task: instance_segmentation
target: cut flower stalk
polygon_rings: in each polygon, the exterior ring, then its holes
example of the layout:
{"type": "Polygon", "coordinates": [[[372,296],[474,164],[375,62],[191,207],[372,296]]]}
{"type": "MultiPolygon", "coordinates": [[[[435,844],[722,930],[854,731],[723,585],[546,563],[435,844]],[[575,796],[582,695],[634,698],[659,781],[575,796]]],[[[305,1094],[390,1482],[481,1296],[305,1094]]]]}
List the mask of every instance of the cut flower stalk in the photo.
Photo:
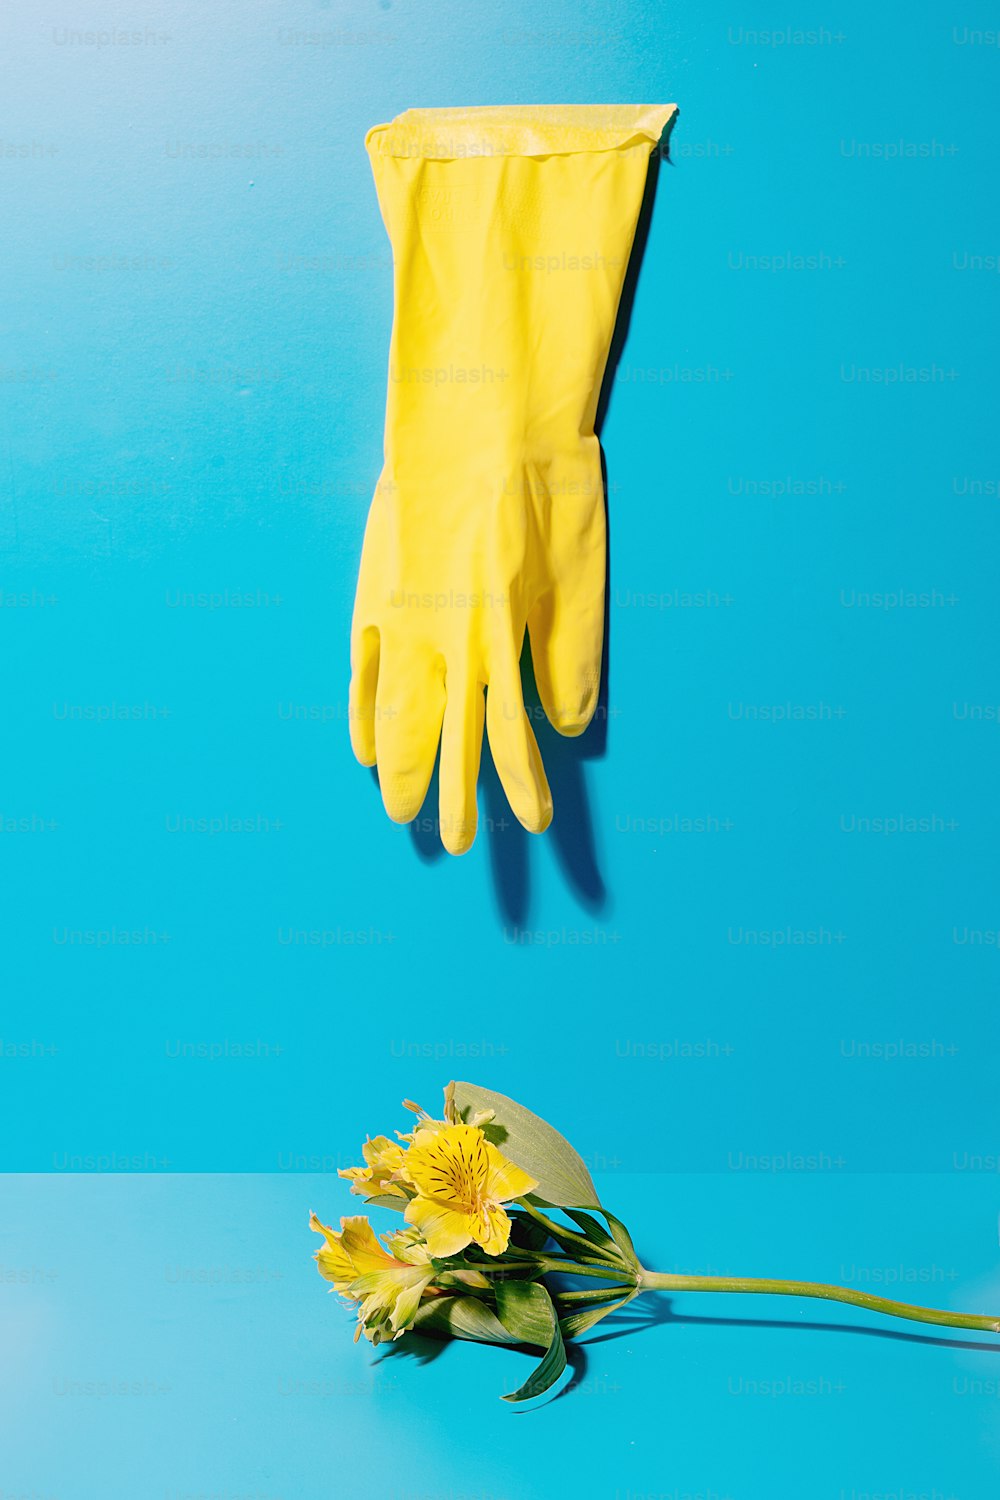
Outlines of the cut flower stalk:
{"type": "Polygon", "coordinates": [[[1000,1317],[926,1308],[835,1285],[784,1279],[689,1275],[653,1271],[642,1266],[627,1228],[602,1205],[582,1158],[551,1125],[504,1096],[463,1082],[446,1087],[443,1118],[435,1119],[409,1100],[404,1106],[417,1116],[416,1128],[393,1141],[383,1135],[368,1139],[361,1151],[366,1165],[340,1172],[368,1204],[402,1213],[405,1226],[383,1235],[384,1249],[364,1216],[344,1217],[338,1232],[311,1216],[310,1225],[326,1239],[316,1258],[322,1275],[357,1313],[358,1331],[374,1344],[414,1333],[544,1350],[534,1374],[504,1400],[519,1402],[541,1395],[556,1383],[566,1366],[565,1340],[579,1337],[641,1295],[656,1292],[713,1292],[791,1296],[842,1302],[882,1315],[945,1327],[1000,1334],[1000,1317]]]}
{"type": "Polygon", "coordinates": [[[712,1292],[778,1295],[815,1298],[854,1305],[883,1315],[943,1326],[1000,1333],[1000,1318],[987,1315],[966,1314],[922,1307],[835,1285],[794,1280],[672,1274],[642,1270],[640,1290],[712,1292]]]}

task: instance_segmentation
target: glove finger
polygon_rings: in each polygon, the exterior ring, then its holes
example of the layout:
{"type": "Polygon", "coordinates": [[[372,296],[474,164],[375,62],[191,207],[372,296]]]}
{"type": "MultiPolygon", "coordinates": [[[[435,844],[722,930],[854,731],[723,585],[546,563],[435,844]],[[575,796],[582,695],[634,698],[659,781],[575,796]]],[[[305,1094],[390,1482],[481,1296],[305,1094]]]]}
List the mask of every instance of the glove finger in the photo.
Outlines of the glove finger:
{"type": "Polygon", "coordinates": [[[431,658],[415,661],[404,653],[398,653],[382,661],[376,694],[375,735],[379,781],[386,812],[393,821],[403,823],[413,821],[422,806],[434,767],[445,704],[443,666],[435,667],[431,658]]]}
{"type": "Polygon", "coordinates": [[[528,627],[535,679],[542,705],[553,727],[563,736],[574,737],[582,733],[593,717],[599,693],[604,627],[604,582],[603,564],[599,587],[589,591],[585,605],[570,607],[555,588],[539,601],[529,618],[528,627]]]}
{"type": "Polygon", "coordinates": [[[351,655],[352,673],[349,691],[349,726],[351,742],[355,756],[362,765],[371,766],[376,762],[375,722],[376,692],[379,673],[380,637],[377,627],[370,626],[353,633],[351,655]]]}
{"type": "Polygon", "coordinates": [[[604,628],[606,559],[606,524],[600,463],[595,459],[565,483],[566,502],[560,508],[560,524],[553,535],[553,586],[534,606],[528,620],[533,666],[540,699],[551,724],[564,736],[577,736],[586,728],[596,708],[599,691],[604,628]]]}
{"type": "Polygon", "coordinates": [[[524,708],[519,661],[511,643],[499,652],[499,658],[492,667],[487,695],[486,719],[490,745],[497,771],[514,814],[529,832],[540,833],[548,827],[552,817],[552,799],[537,743],[524,708]]]}
{"type": "Polygon", "coordinates": [[[476,789],[481,753],[484,718],[483,685],[470,674],[449,668],[447,676],[447,698],[441,742],[439,813],[441,840],[448,852],[457,855],[465,853],[474,842],[477,825],[476,789]]]}

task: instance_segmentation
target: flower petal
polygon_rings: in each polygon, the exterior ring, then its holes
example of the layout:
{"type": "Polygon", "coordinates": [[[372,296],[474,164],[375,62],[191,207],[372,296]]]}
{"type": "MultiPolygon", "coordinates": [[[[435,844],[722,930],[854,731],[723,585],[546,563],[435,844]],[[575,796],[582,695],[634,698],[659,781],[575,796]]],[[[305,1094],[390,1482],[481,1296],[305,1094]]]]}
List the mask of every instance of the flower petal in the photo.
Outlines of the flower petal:
{"type": "Polygon", "coordinates": [[[392,1307],[401,1290],[416,1284],[427,1284],[433,1277],[433,1271],[428,1267],[416,1267],[399,1265],[387,1270],[372,1271],[358,1277],[350,1287],[352,1297],[369,1299],[373,1305],[392,1307]]]}
{"type": "Polygon", "coordinates": [[[488,1255],[501,1255],[507,1248],[510,1236],[511,1222],[504,1208],[499,1203],[486,1203],[472,1221],[472,1236],[488,1255]]]}
{"type": "Polygon", "coordinates": [[[325,1236],[326,1244],[316,1254],[317,1265],[321,1275],[340,1290],[354,1279],[356,1273],[353,1263],[343,1247],[340,1233],[321,1223],[313,1212],[310,1216],[310,1227],[325,1236]]]}
{"type": "Polygon", "coordinates": [[[328,1245],[334,1245],[338,1243],[340,1237],[339,1232],[335,1231],[321,1222],[315,1212],[310,1212],[309,1221],[309,1225],[311,1229],[324,1235],[328,1245]]]}
{"type": "Polygon", "coordinates": [[[401,1291],[392,1310],[390,1322],[397,1338],[412,1325],[424,1291],[432,1276],[427,1275],[401,1291]]]}
{"type": "Polygon", "coordinates": [[[488,1197],[497,1202],[507,1202],[531,1192],[538,1186],[537,1180],[510,1161],[491,1143],[487,1141],[486,1146],[489,1162],[489,1178],[488,1197]]]}
{"type": "Polygon", "coordinates": [[[334,1285],[338,1291],[342,1291],[351,1283],[356,1273],[348,1256],[338,1249],[324,1247],[316,1253],[315,1257],[320,1274],[334,1285]]]}
{"type": "Polygon", "coordinates": [[[420,1229],[431,1256],[442,1257],[456,1254],[473,1240],[472,1219],[469,1214],[422,1196],[418,1196],[411,1201],[405,1213],[406,1220],[420,1229]]]}
{"type": "Polygon", "coordinates": [[[361,1150],[366,1162],[371,1168],[388,1172],[396,1170],[402,1162],[404,1154],[403,1148],[399,1144],[384,1136],[378,1136],[365,1142],[361,1150]]]}
{"type": "Polygon", "coordinates": [[[355,1269],[355,1275],[360,1276],[371,1271],[383,1270],[393,1267],[396,1263],[377,1239],[366,1216],[342,1217],[341,1247],[349,1257],[355,1269]]]}

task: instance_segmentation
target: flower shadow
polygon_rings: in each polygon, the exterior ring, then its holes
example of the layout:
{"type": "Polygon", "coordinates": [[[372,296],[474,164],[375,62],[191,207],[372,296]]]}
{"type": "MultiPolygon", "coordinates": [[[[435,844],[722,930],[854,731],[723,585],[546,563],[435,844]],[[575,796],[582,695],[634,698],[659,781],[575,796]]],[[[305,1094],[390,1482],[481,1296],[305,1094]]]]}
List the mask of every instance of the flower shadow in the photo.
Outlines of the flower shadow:
{"type": "Polygon", "coordinates": [[[981,1341],[973,1337],[956,1337],[862,1324],[771,1318],[744,1318],[678,1314],[674,1312],[672,1299],[664,1297],[649,1300],[639,1299],[617,1312],[609,1314],[599,1326],[603,1331],[585,1340],[587,1344],[595,1344],[641,1332],[645,1328],[669,1323],[684,1326],[790,1330],[813,1333],[828,1333],[897,1341],[968,1351],[987,1352],[994,1356],[1000,1355],[1000,1344],[981,1341]]]}
{"type": "MultiPolygon", "coordinates": [[[[456,1343],[454,1339],[429,1337],[410,1331],[401,1339],[379,1345],[371,1362],[376,1368],[388,1360],[408,1359],[420,1367],[434,1362],[456,1343]]],[[[536,1411],[569,1393],[583,1381],[587,1366],[587,1356],[582,1344],[570,1342],[566,1345],[567,1367],[570,1372],[570,1379],[547,1392],[542,1397],[510,1407],[511,1413],[524,1416],[536,1411]]],[[[506,1353],[522,1355],[528,1363],[537,1365],[540,1350],[527,1344],[488,1346],[502,1348],[506,1353]]],[[[509,1385],[514,1388],[521,1382],[515,1371],[511,1376],[509,1385]]]]}
{"type": "Polygon", "coordinates": [[[447,1339],[430,1337],[409,1330],[403,1338],[381,1344],[374,1356],[372,1363],[379,1365],[387,1360],[407,1359],[421,1366],[432,1363],[442,1355],[452,1341],[447,1339]]]}

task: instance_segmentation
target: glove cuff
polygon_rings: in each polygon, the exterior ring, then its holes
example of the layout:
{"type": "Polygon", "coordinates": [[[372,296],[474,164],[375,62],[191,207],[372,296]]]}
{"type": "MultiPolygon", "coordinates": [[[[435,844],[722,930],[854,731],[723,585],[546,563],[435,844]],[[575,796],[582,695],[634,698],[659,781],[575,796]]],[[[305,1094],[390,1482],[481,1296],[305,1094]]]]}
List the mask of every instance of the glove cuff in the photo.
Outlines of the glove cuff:
{"type": "Polygon", "coordinates": [[[365,142],[369,154],[444,160],[471,157],[533,156],[612,151],[645,144],[651,150],[672,126],[678,110],[674,104],[660,105],[531,105],[407,110],[388,124],[376,125],[367,134],[365,142]]]}

